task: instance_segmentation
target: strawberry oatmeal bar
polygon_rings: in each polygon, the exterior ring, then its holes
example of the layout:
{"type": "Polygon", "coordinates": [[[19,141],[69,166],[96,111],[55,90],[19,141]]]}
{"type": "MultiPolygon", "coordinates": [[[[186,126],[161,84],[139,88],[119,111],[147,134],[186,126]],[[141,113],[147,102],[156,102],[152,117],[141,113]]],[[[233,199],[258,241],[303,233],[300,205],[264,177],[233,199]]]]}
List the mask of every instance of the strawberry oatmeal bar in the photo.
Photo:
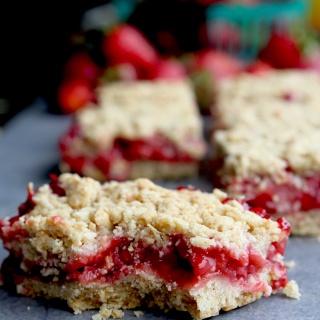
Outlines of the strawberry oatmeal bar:
{"type": "Polygon", "coordinates": [[[320,235],[320,229],[320,79],[320,75],[307,71],[290,70],[286,71],[273,71],[256,76],[247,74],[239,76],[225,83],[220,88],[216,105],[213,109],[215,126],[212,137],[213,144],[215,148],[215,159],[213,163],[214,185],[223,189],[229,194],[236,197],[243,194],[246,202],[250,205],[264,208],[276,218],[284,216],[291,224],[293,234],[300,235],[320,235]]]}
{"type": "Polygon", "coordinates": [[[279,291],[289,292],[292,297],[297,297],[292,291],[296,284],[288,279],[283,257],[290,229],[289,225],[283,217],[275,221],[266,216],[262,209],[250,208],[245,204],[231,198],[216,188],[212,193],[181,187],[176,190],[163,188],[146,179],[139,179],[123,182],[116,181],[101,183],[91,178],[65,172],[58,177],[53,176],[51,182],[36,189],[30,184],[28,190],[28,198],[19,208],[19,216],[2,219],[0,223],[0,235],[10,255],[2,268],[3,278],[7,283],[11,279],[19,294],[63,299],[77,313],[87,309],[102,307],[107,310],[132,309],[140,306],[157,307],[165,310],[174,309],[189,312],[194,319],[201,319],[218,314],[220,310],[229,310],[249,303],[261,297],[279,291]]]}
{"type": "Polygon", "coordinates": [[[60,140],[61,164],[61,171],[77,173],[83,176],[88,176],[101,181],[112,180],[120,181],[142,177],[153,179],[173,179],[197,175],[199,163],[206,151],[206,146],[203,136],[201,120],[191,85],[186,80],[168,81],[153,81],[116,82],[103,85],[96,90],[97,105],[93,104],[79,111],[71,128],[60,140]]]}

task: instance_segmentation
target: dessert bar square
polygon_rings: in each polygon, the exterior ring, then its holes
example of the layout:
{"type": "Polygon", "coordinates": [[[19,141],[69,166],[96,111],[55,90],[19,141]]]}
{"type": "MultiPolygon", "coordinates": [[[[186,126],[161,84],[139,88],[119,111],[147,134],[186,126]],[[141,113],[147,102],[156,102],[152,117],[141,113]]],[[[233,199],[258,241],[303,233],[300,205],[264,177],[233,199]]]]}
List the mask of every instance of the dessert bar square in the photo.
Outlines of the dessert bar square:
{"type": "Polygon", "coordinates": [[[212,136],[212,141],[215,148],[215,155],[213,163],[213,177],[215,185],[223,189],[229,194],[236,197],[240,195],[251,205],[265,208],[268,212],[276,217],[284,216],[290,222],[292,229],[292,234],[303,235],[320,235],[320,229],[320,85],[320,75],[309,71],[295,70],[271,71],[260,75],[242,75],[226,82],[220,87],[216,105],[213,110],[215,126],[212,136]]]}
{"type": "Polygon", "coordinates": [[[273,220],[267,217],[261,209],[250,209],[247,205],[229,197],[218,189],[208,193],[190,188],[166,189],[146,179],[139,179],[123,182],[116,181],[101,183],[91,178],[65,172],[58,177],[54,176],[50,182],[35,189],[29,184],[27,200],[19,207],[19,216],[3,218],[0,223],[0,235],[5,248],[11,253],[2,267],[3,279],[7,285],[14,285],[18,293],[31,297],[59,298],[66,301],[76,313],[92,308],[129,309],[143,306],[160,308],[165,310],[174,309],[189,312],[195,320],[217,315],[221,310],[229,310],[249,303],[261,297],[283,289],[292,293],[292,281],[288,282],[286,269],[282,260],[291,227],[285,219],[273,220]]]}
{"type": "Polygon", "coordinates": [[[203,136],[202,121],[195,101],[195,97],[190,83],[186,80],[168,81],[153,81],[115,82],[102,85],[96,90],[97,104],[93,104],[78,112],[71,128],[60,140],[61,163],[60,167],[62,172],[71,172],[94,178],[101,181],[114,180],[120,181],[142,177],[153,179],[173,179],[198,175],[199,161],[205,156],[206,146],[203,136]]]}

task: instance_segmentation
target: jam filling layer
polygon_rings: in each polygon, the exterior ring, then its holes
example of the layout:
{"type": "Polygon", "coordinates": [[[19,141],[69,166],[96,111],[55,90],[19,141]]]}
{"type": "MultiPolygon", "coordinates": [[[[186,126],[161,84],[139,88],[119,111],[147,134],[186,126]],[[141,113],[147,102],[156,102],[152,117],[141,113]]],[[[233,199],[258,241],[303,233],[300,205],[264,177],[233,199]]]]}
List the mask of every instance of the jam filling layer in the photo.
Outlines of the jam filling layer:
{"type": "MultiPolygon", "coordinates": [[[[266,283],[259,278],[260,273],[269,270],[278,275],[270,285],[274,291],[281,289],[287,284],[286,270],[285,266],[279,262],[278,258],[284,254],[287,240],[290,230],[290,226],[283,217],[277,220],[279,227],[285,236],[282,241],[271,243],[265,257],[255,251],[252,246],[248,246],[246,251],[242,255],[221,246],[212,246],[205,249],[193,246],[187,238],[180,234],[169,234],[166,246],[160,247],[155,244],[146,244],[143,240],[136,241],[128,236],[118,237],[107,237],[99,247],[98,251],[94,250],[74,256],[62,267],[59,256],[47,253],[45,259],[40,256],[36,256],[33,261],[26,259],[23,254],[22,246],[30,246],[27,232],[21,228],[18,219],[32,210],[35,205],[32,191],[28,189],[28,196],[26,200],[19,208],[19,215],[8,220],[4,219],[0,220],[0,235],[4,244],[16,261],[18,267],[22,261],[24,266],[28,266],[28,277],[39,277],[44,281],[51,281],[52,277],[43,275],[40,269],[48,267],[57,269],[60,281],[78,281],[84,285],[91,282],[112,283],[126,276],[143,271],[147,273],[155,274],[173,287],[188,288],[197,287],[216,277],[220,277],[232,283],[236,282],[247,290],[253,292],[262,292],[266,290],[266,283]]],[[[52,175],[50,185],[51,191],[59,196],[64,196],[65,192],[58,179],[52,175]]],[[[258,208],[249,209],[264,218],[269,218],[264,209],[258,208]]],[[[59,223],[63,218],[56,216],[51,217],[54,223],[59,223]]],[[[223,201],[227,202],[234,199],[228,198],[223,201]]],[[[243,206],[249,206],[243,202],[243,206]]]]}
{"type": "Polygon", "coordinates": [[[130,250],[131,239],[127,238],[114,238],[111,242],[110,246],[97,255],[90,257],[77,257],[68,263],[66,268],[67,274],[67,278],[85,283],[97,280],[103,282],[112,282],[138,270],[150,270],[162,279],[176,287],[181,288],[190,288],[216,276],[221,276],[232,282],[236,281],[246,287],[249,276],[253,276],[256,281],[255,286],[250,290],[255,291],[262,291],[265,284],[260,281],[257,275],[263,268],[272,266],[278,268],[283,277],[276,279],[272,285],[273,289],[278,289],[284,286],[287,281],[285,268],[273,259],[278,253],[282,254],[285,244],[272,244],[269,249],[267,257],[264,258],[249,247],[247,255],[235,258],[232,253],[223,248],[213,247],[206,249],[192,246],[189,241],[181,235],[176,234],[169,237],[169,244],[165,247],[160,248],[155,245],[146,245],[142,242],[138,243],[134,250],[130,250]]]}
{"type": "MultiPolygon", "coordinates": [[[[47,255],[46,259],[40,258],[36,261],[24,260],[22,252],[11,252],[17,260],[23,261],[24,265],[29,267],[28,277],[39,277],[44,281],[52,281],[51,277],[41,277],[41,268],[48,266],[59,269],[59,280],[78,281],[84,285],[94,282],[107,283],[112,283],[126,276],[142,271],[156,275],[175,288],[187,288],[198,287],[217,276],[232,282],[236,282],[247,290],[253,292],[264,292],[267,284],[259,278],[259,273],[265,268],[275,270],[280,277],[271,283],[272,290],[282,289],[287,284],[286,268],[277,261],[277,256],[283,254],[286,244],[286,239],[281,242],[271,244],[266,257],[261,256],[249,246],[246,253],[238,258],[224,247],[210,247],[206,249],[192,246],[189,240],[178,234],[169,235],[168,245],[164,247],[159,247],[155,245],[148,245],[140,241],[133,246],[133,240],[127,237],[116,237],[108,240],[107,246],[92,254],[83,254],[73,257],[61,271],[60,266],[60,259],[54,255],[47,255]]],[[[26,235],[13,228],[12,232],[7,231],[1,235],[6,248],[10,248],[9,242],[16,241],[27,242],[26,235]]]]}
{"type": "MultiPolygon", "coordinates": [[[[285,182],[278,182],[269,177],[257,177],[260,179],[250,178],[248,179],[232,178],[227,182],[221,181],[221,177],[217,174],[213,176],[212,182],[215,186],[226,190],[231,194],[239,194],[244,195],[246,203],[250,206],[264,208],[269,214],[279,214],[283,215],[290,214],[297,212],[304,212],[317,209],[320,209],[320,173],[315,173],[305,176],[300,176],[296,174],[288,167],[285,182]]],[[[213,172],[219,172],[223,165],[223,159],[215,159],[212,164],[213,172]]]]}
{"type": "Polygon", "coordinates": [[[81,130],[75,125],[61,138],[59,147],[63,162],[67,163],[74,172],[82,173],[85,166],[96,167],[107,176],[108,178],[113,164],[118,161],[124,161],[128,163],[135,161],[151,160],[154,161],[179,162],[187,163],[196,161],[186,153],[180,150],[165,137],[159,134],[157,134],[149,138],[143,139],[132,140],[121,138],[117,138],[109,149],[89,157],[80,153],[76,154],[72,152],[75,139],[82,139],[81,130]]]}
{"type": "Polygon", "coordinates": [[[263,179],[263,183],[259,184],[252,180],[232,181],[228,188],[245,195],[246,201],[250,206],[259,207],[263,208],[271,214],[279,213],[284,215],[296,212],[304,212],[316,209],[320,209],[320,173],[305,177],[301,177],[290,175],[286,183],[279,184],[271,179],[265,178],[263,179]]]}

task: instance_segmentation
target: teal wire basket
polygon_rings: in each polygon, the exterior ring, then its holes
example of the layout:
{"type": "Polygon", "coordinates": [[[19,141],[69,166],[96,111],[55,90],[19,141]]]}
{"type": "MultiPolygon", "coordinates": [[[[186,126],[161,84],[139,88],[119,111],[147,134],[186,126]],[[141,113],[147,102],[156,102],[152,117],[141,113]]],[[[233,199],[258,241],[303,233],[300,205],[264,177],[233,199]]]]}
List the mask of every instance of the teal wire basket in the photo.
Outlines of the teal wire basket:
{"type": "Polygon", "coordinates": [[[101,30],[105,30],[110,27],[116,24],[120,23],[125,22],[135,9],[139,2],[139,0],[112,0],[104,4],[93,8],[84,13],[81,24],[83,30],[88,30],[97,29],[101,30]]]}
{"type": "Polygon", "coordinates": [[[226,51],[230,54],[248,60],[253,60],[259,51],[267,42],[272,31],[280,32],[285,28],[298,28],[305,23],[309,8],[309,1],[305,0],[289,0],[278,2],[268,2],[252,5],[247,5],[239,3],[221,3],[212,5],[206,9],[206,18],[209,41],[209,45],[221,50],[226,51]],[[225,37],[229,37],[227,42],[225,37]]]}

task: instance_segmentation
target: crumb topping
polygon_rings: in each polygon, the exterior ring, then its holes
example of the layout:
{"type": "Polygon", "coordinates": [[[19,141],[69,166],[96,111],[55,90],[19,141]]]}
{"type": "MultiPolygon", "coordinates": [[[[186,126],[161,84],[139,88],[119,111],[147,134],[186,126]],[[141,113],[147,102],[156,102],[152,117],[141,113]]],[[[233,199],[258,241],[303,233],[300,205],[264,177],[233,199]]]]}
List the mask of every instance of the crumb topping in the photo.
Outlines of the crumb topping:
{"type": "Polygon", "coordinates": [[[218,127],[224,129],[214,132],[212,139],[221,154],[226,156],[224,169],[227,173],[242,177],[260,174],[267,174],[280,177],[284,175],[286,168],[290,167],[293,171],[303,175],[307,175],[315,171],[320,173],[320,147],[317,142],[320,138],[320,75],[307,71],[276,71],[257,76],[251,75],[242,75],[221,85],[218,97],[216,109],[218,127]]]}
{"type": "Polygon", "coordinates": [[[82,178],[75,174],[66,173],[59,176],[59,181],[66,192],[66,196],[59,196],[53,193],[47,183],[36,190],[33,199],[36,205],[32,211],[21,217],[15,224],[16,228],[21,227],[28,232],[31,244],[37,252],[48,252],[59,253],[63,262],[70,255],[98,250],[110,236],[127,236],[137,240],[141,239],[147,243],[155,243],[162,245],[168,240],[167,236],[175,233],[182,234],[189,239],[192,245],[204,248],[214,245],[223,246],[229,249],[237,257],[244,253],[249,244],[258,252],[265,254],[271,242],[279,241],[282,235],[277,222],[268,219],[264,219],[252,212],[248,211],[237,201],[233,200],[224,203],[220,202],[226,198],[226,194],[218,190],[208,193],[186,189],[172,190],[161,187],[146,179],[140,179],[124,182],[108,182],[101,184],[90,178],[82,178]]]}
{"type": "Polygon", "coordinates": [[[196,157],[202,157],[204,152],[204,143],[202,137],[202,125],[194,94],[189,82],[185,81],[162,81],[113,82],[102,86],[97,89],[98,103],[98,108],[95,104],[79,111],[77,115],[76,120],[80,127],[85,141],[96,148],[105,149],[109,147],[115,138],[125,138],[130,140],[134,140],[144,138],[150,138],[156,134],[160,134],[168,139],[182,150],[187,152],[196,157]]]}

